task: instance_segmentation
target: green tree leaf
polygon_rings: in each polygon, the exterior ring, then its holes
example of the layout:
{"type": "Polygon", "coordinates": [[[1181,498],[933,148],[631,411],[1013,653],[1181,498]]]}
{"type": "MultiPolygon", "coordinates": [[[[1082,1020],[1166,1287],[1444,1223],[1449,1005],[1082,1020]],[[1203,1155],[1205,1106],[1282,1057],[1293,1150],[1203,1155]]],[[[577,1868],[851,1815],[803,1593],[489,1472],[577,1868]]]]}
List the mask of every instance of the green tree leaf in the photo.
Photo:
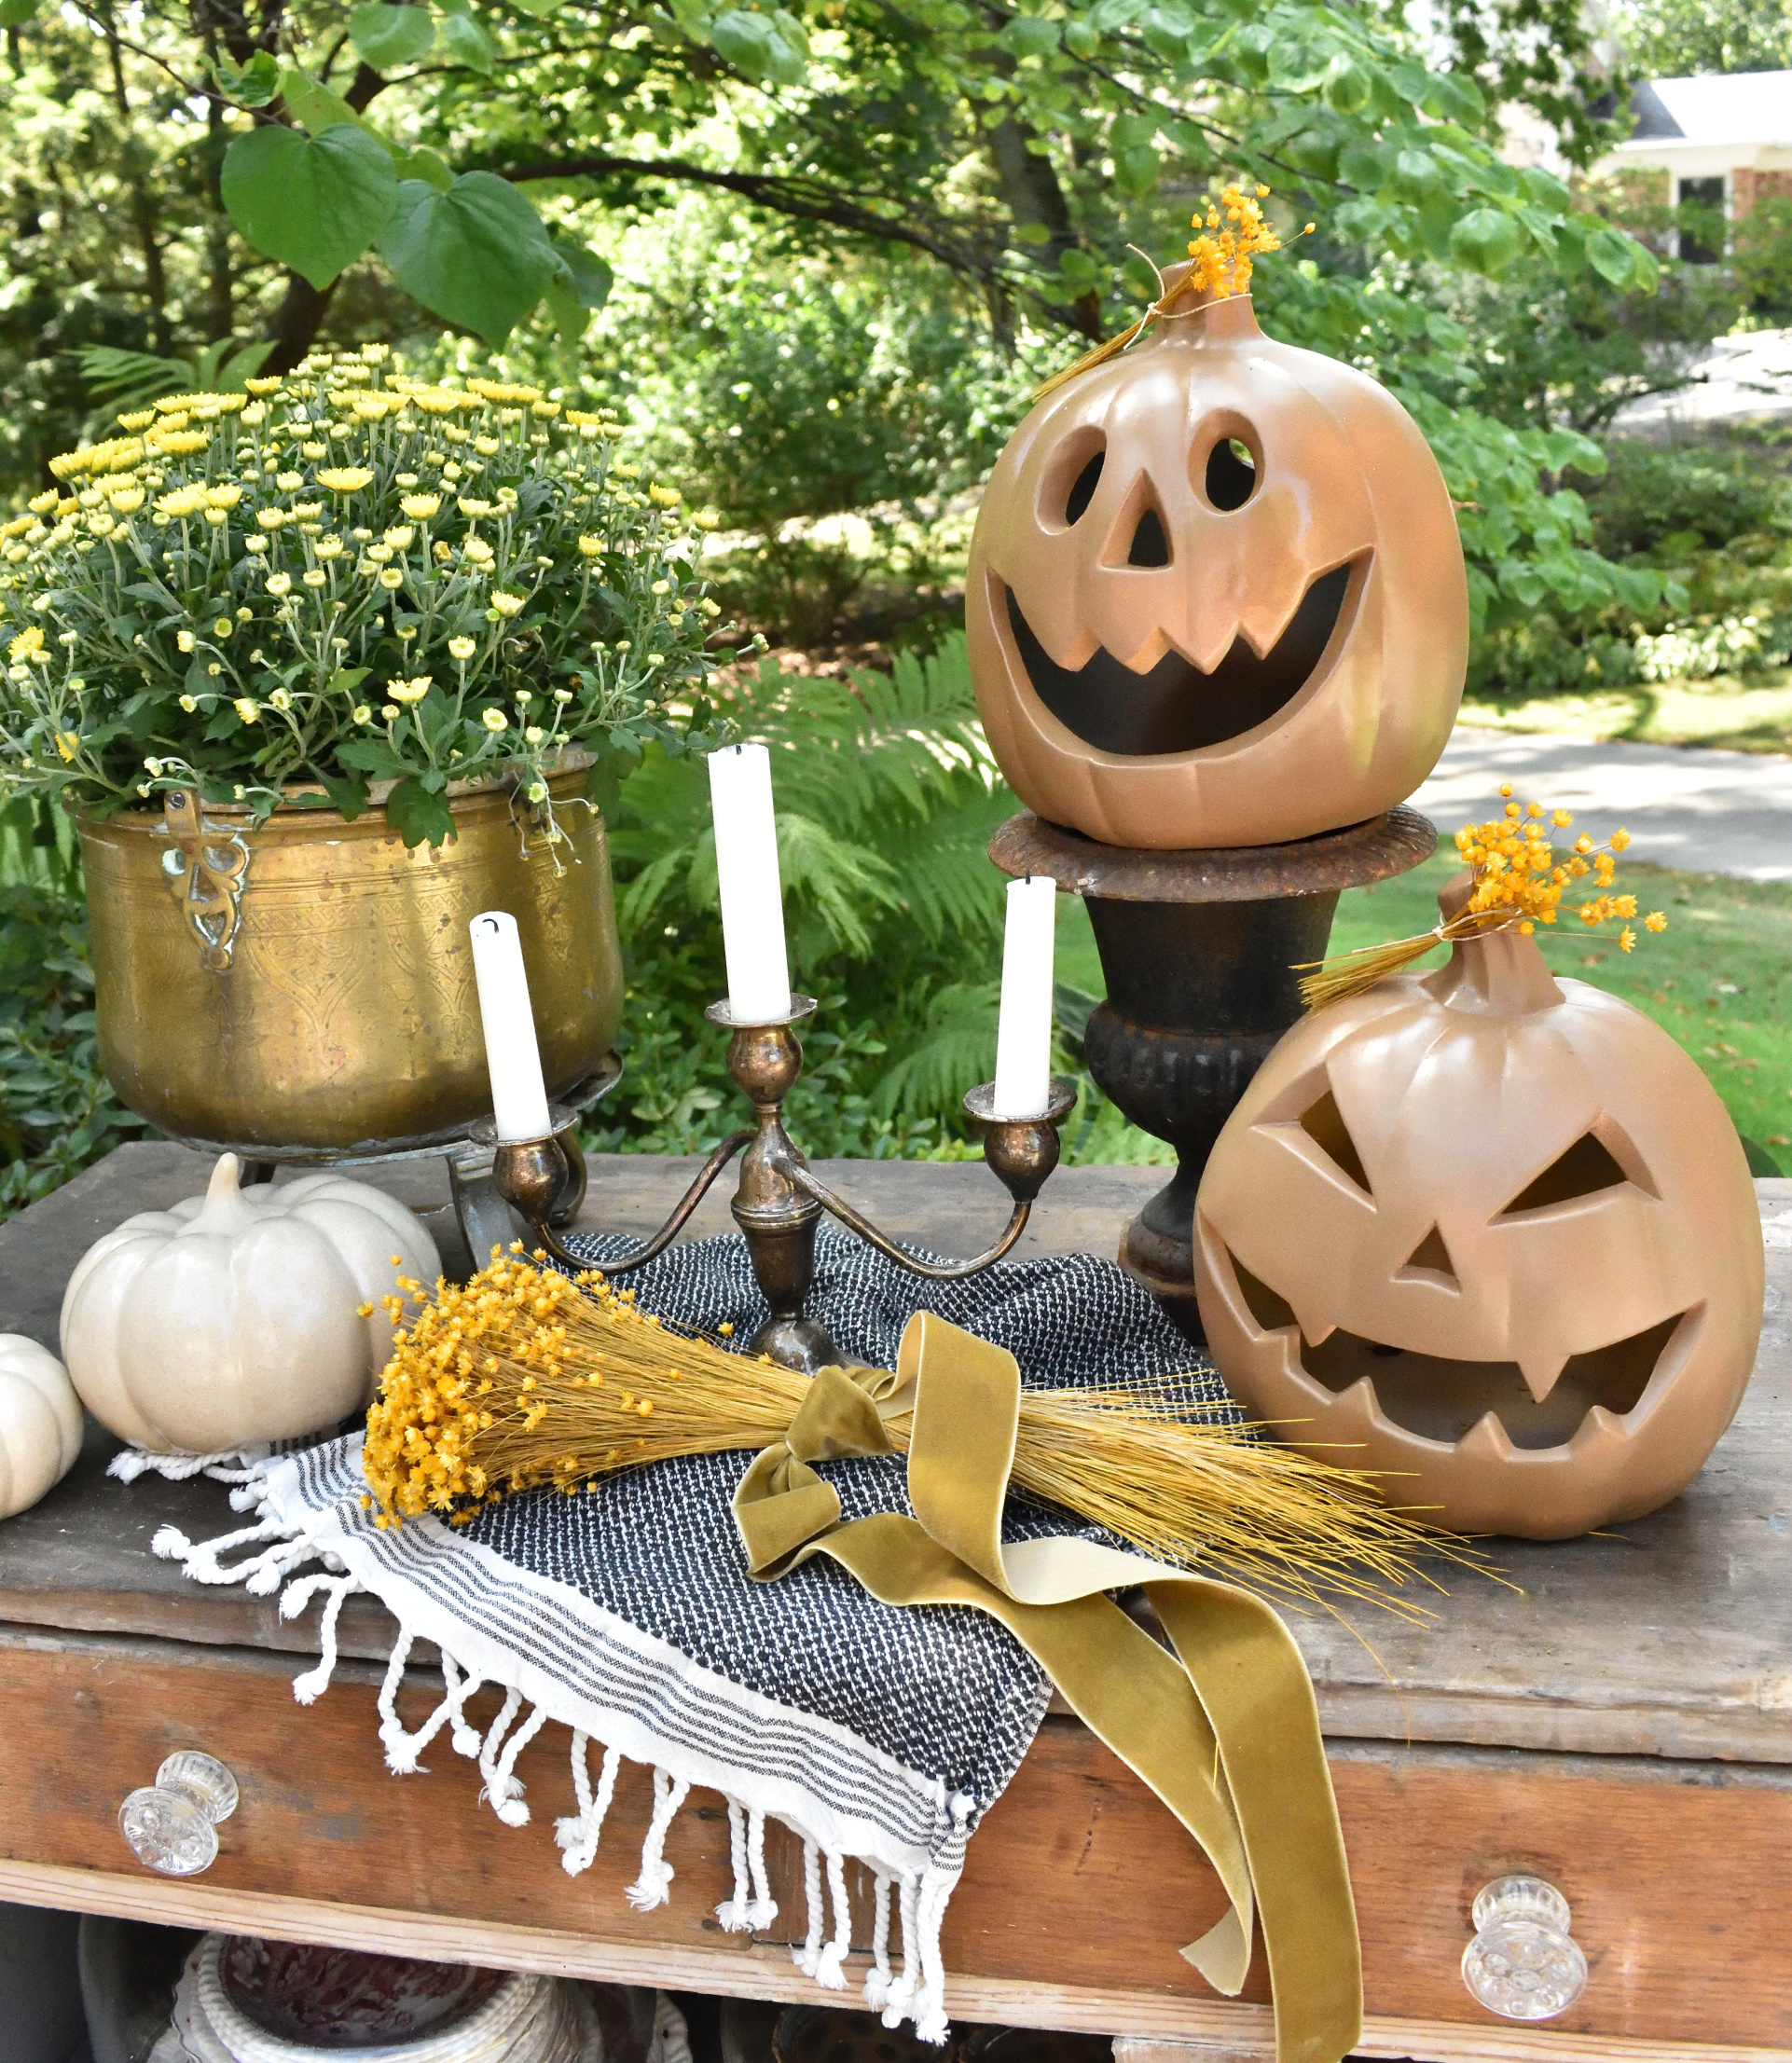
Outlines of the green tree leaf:
{"type": "Polygon", "coordinates": [[[359,129],[339,123],[309,139],[280,125],[268,124],[232,141],[222,162],[222,191],[227,210],[239,230],[256,250],[288,266],[319,289],[328,284],[378,238],[392,217],[401,189],[388,151],[359,129]]]}
{"type": "Polygon", "coordinates": [[[279,79],[280,95],[294,119],[314,136],[339,123],[361,129],[366,127],[346,99],[293,66],[282,69],[279,79]]]}
{"type": "Polygon", "coordinates": [[[274,56],[267,50],[257,50],[240,70],[221,54],[214,62],[214,69],[219,84],[228,97],[244,107],[260,107],[269,103],[280,91],[280,67],[274,56]]]}
{"type": "Polygon", "coordinates": [[[0,0],[0,28],[15,28],[24,26],[33,21],[37,11],[39,0],[0,0]]]}
{"type": "Polygon", "coordinates": [[[1367,74],[1349,57],[1341,51],[1331,60],[1322,89],[1324,100],[1334,111],[1346,115],[1355,114],[1366,106],[1371,97],[1372,85],[1367,74]]]}
{"type": "Polygon", "coordinates": [[[1587,259],[1610,284],[1620,289],[1630,286],[1637,278],[1635,254],[1643,246],[1617,229],[1603,228],[1588,238],[1586,248],[1587,259]]]}
{"type": "Polygon", "coordinates": [[[394,158],[394,167],[399,180],[420,179],[439,192],[447,192],[452,184],[454,176],[451,169],[436,152],[426,146],[420,146],[394,158]]]}
{"type": "Polygon", "coordinates": [[[1061,29],[1057,22],[1041,17],[1016,14],[1009,20],[998,40],[1001,48],[1017,57],[1043,57],[1057,49],[1061,29]]]}
{"type": "Polygon", "coordinates": [[[387,5],[384,0],[369,0],[351,12],[347,23],[349,36],[357,54],[377,70],[384,72],[418,62],[427,54],[434,42],[435,25],[428,11],[421,7],[387,5]]]}
{"type": "Polygon", "coordinates": [[[798,22],[782,9],[767,14],[730,7],[716,16],[710,35],[713,47],[724,59],[749,78],[787,85],[801,84],[807,73],[806,39],[798,22]]]}
{"type": "Polygon", "coordinates": [[[398,184],[396,207],[379,241],[379,250],[402,288],[434,313],[498,347],[540,297],[561,267],[539,216],[515,186],[489,172],[477,172],[457,177],[445,194],[420,181],[407,180],[398,184]]]}
{"type": "Polygon", "coordinates": [[[435,847],[456,839],[457,832],[447,796],[428,791],[418,777],[412,777],[400,781],[391,791],[384,805],[386,818],[392,829],[398,832],[407,849],[427,843],[435,847]]]}
{"type": "Polygon", "coordinates": [[[489,74],[495,61],[495,46],[485,31],[470,14],[455,12],[445,16],[437,25],[437,39],[443,53],[453,62],[484,76],[489,74]]]}
{"type": "Polygon", "coordinates": [[[557,283],[574,297],[579,307],[590,312],[603,309],[613,287],[614,272],[607,260],[568,233],[558,229],[550,237],[551,246],[564,271],[557,275],[557,283]]]}
{"type": "Polygon", "coordinates": [[[1482,207],[1469,212],[1456,223],[1449,237],[1450,254],[1461,265],[1490,277],[1498,275],[1517,255],[1523,241],[1522,229],[1512,218],[1497,209],[1482,207]]]}

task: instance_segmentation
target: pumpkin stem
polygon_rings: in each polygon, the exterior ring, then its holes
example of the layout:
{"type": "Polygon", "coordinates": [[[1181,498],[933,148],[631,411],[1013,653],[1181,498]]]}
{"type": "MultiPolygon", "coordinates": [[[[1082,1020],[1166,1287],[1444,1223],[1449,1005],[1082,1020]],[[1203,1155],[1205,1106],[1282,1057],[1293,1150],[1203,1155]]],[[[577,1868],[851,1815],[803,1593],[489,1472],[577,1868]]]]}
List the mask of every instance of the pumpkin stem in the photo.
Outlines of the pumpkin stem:
{"type": "Polygon", "coordinates": [[[241,1163],[237,1155],[227,1152],[221,1155],[211,1173],[201,1210],[184,1231],[216,1235],[240,1231],[255,1220],[255,1214],[242,1198],[240,1186],[241,1163]]]}
{"type": "MultiPolygon", "coordinates": [[[[1565,999],[1542,955],[1535,935],[1523,933],[1512,923],[1454,936],[1450,962],[1422,981],[1422,985],[1440,1003],[1458,1010],[1502,1014],[1517,1014],[1553,1007],[1565,999]]],[[[1465,869],[1443,886],[1438,901],[1446,930],[1463,917],[1474,885],[1473,873],[1465,869]]]]}

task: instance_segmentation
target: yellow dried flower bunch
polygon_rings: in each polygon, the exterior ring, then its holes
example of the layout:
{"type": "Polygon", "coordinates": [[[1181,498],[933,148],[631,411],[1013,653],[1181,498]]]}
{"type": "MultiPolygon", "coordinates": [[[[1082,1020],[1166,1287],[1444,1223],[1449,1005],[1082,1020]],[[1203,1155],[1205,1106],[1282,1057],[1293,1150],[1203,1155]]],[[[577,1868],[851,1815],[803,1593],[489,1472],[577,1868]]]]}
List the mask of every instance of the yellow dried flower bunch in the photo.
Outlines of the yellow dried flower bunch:
{"type": "Polygon", "coordinates": [[[1218,201],[1192,218],[1192,227],[1202,232],[1187,245],[1192,264],[1188,278],[1192,290],[1226,297],[1248,293],[1255,256],[1282,249],[1281,240],[1264,218],[1261,204],[1271,189],[1260,184],[1251,191],[1235,183],[1225,186],[1218,201]]]}
{"type": "MultiPolygon", "coordinates": [[[[1630,845],[1630,832],[1620,827],[1602,848],[1585,832],[1576,838],[1566,857],[1557,858],[1552,832],[1573,826],[1573,815],[1562,809],[1547,813],[1541,804],[1513,802],[1510,784],[1498,791],[1506,802],[1502,816],[1482,824],[1463,826],[1454,836],[1457,851],[1473,873],[1474,885],[1468,903],[1455,923],[1465,930],[1502,928],[1515,921],[1520,933],[1530,936],[1537,924],[1555,925],[1561,902],[1572,884],[1592,875],[1597,892],[1579,903],[1573,913],[1588,929],[1616,919],[1625,924],[1616,942],[1626,954],[1634,949],[1636,934],[1629,926],[1638,911],[1634,895],[1612,893],[1618,858],[1630,845]]],[[[1656,933],[1667,929],[1665,914],[1654,910],[1643,919],[1646,929],[1656,933]]]]}
{"type": "MultiPolygon", "coordinates": [[[[461,1287],[439,1281],[416,1311],[420,1284],[405,1279],[386,1303],[397,1327],[379,1397],[369,1411],[363,1464],[379,1527],[434,1514],[459,1527],[506,1493],[549,1488],[570,1494],[598,1491],[605,1475],[658,1460],[762,1448],[782,1438],[807,1388],[806,1377],[655,1318],[593,1271],[574,1280],[526,1258],[517,1244],[461,1287]]],[[[1264,1588],[1311,1599],[1327,1590],[1419,1612],[1395,1597],[1417,1557],[1439,1549],[1463,1560],[1461,1547],[1381,1503],[1369,1478],[1262,1440],[1189,1404],[1183,1378],[1131,1385],[1023,1393],[1013,1482],[1021,1492],[1099,1523],[1154,1557],[1206,1565],[1264,1588]]],[[[912,1422],[903,1415],[886,1422],[892,1442],[904,1448],[912,1422]]]]}
{"type": "MultiPolygon", "coordinates": [[[[1192,218],[1192,227],[1201,233],[1187,245],[1191,263],[1178,280],[1165,289],[1159,274],[1160,296],[1125,330],[1099,345],[1035,388],[1033,399],[1040,400],[1069,380],[1114,357],[1139,338],[1153,322],[1168,313],[1177,303],[1242,296],[1249,291],[1253,256],[1283,249],[1282,241],[1263,217],[1261,203],[1272,190],[1261,184],[1249,187],[1235,182],[1226,185],[1217,200],[1192,218]]],[[[1309,221],[1299,234],[1310,234],[1316,226],[1309,221]]]]}
{"type": "MultiPolygon", "coordinates": [[[[1533,936],[1538,925],[1555,926],[1565,898],[1574,883],[1591,878],[1595,891],[1573,908],[1573,914],[1588,930],[1617,919],[1622,926],[1616,942],[1628,955],[1638,942],[1631,924],[1638,911],[1633,895],[1613,892],[1618,856],[1631,845],[1630,832],[1620,827],[1603,847],[1582,832],[1565,854],[1558,855],[1553,835],[1574,825],[1572,813],[1513,800],[1512,785],[1502,784],[1503,813],[1484,823],[1465,825],[1455,833],[1454,845],[1472,874],[1469,895],[1458,912],[1423,935],[1365,948],[1320,962],[1303,964],[1301,994],[1313,1011],[1360,994],[1442,943],[1508,929],[1533,936]]],[[[1668,918],[1658,909],[1641,920],[1649,932],[1665,931],[1668,918]]]]}

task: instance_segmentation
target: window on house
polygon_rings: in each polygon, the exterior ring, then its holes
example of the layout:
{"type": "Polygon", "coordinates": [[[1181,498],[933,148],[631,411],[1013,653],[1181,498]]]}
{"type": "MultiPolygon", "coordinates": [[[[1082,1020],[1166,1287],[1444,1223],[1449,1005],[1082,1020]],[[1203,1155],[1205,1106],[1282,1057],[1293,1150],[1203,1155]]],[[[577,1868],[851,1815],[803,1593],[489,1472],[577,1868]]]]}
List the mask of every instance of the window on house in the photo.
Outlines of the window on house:
{"type": "Polygon", "coordinates": [[[1723,261],[1726,226],[1726,182],[1722,175],[1702,178],[1682,178],[1678,183],[1678,249],[1681,261],[1692,264],[1716,264],[1723,261]]]}

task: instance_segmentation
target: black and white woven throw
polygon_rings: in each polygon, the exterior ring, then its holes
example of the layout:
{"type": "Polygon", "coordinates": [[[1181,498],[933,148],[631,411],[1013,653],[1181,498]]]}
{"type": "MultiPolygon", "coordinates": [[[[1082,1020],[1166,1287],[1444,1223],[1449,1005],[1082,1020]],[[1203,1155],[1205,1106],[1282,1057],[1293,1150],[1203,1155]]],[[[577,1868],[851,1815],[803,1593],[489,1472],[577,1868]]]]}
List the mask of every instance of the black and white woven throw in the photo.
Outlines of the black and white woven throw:
{"type": "MultiPolygon", "coordinates": [[[[852,1936],[844,1863],[857,1858],[875,1873],[877,1907],[866,2001],[943,2041],[939,1924],[978,1820],[1012,1779],[1041,1720],[1051,1689],[1038,1663],[991,1617],[965,1607],[886,1607],[829,1558],[816,1557],[770,1585],[750,1579],[730,1507],[747,1456],[727,1454],[651,1464],[573,1497],[545,1489],[483,1508],[463,1530],[426,1519],[382,1531],[365,1508],[358,1434],[264,1462],[234,1496],[257,1524],[198,1547],[169,1528],[155,1544],[202,1582],[241,1581],[265,1595],[283,1585],[283,1616],[323,1599],[322,1661],[294,1685],[304,1703],[320,1695],[333,1669],[335,1616],[355,1589],[378,1594],[401,1626],[379,1701],[390,1767],[409,1773],[441,1728],[481,1767],[485,1796],[512,1826],[530,1818],[514,1769],[518,1754],[549,1720],[571,1728],[577,1812],[556,1826],[567,1870],[590,1866],[621,1758],[654,1767],[656,1807],[630,1900],[651,1907],[670,1894],[664,1836],[690,1787],[720,1791],[729,1802],[736,1884],[718,1914],[724,1928],[765,1930],[774,1919],[762,1854],[765,1819],[780,1820],[804,1838],[808,1912],[798,1965],[835,1988],[852,1936]],[[394,1701],[408,1651],[424,1638],[442,1654],[446,1696],[421,1729],[405,1729],[394,1701]],[[465,1700],[484,1684],[507,1693],[499,1717],[482,1737],[464,1720],[465,1700]],[[891,1905],[902,1919],[902,1971],[890,1974],[891,1905]],[[586,1754],[591,1741],[605,1751],[594,1785],[586,1754]]],[[[1236,1419],[1220,1382],[1141,1288],[1115,1266],[1084,1254],[1000,1266],[962,1283],[930,1283],[824,1228],[809,1309],[848,1356],[890,1368],[907,1318],[924,1308],[1009,1349],[1033,1389],[1181,1374],[1190,1408],[1236,1419]]],[[[679,1245],[628,1278],[643,1308],[712,1331],[725,1321],[744,1341],[767,1315],[737,1235],[679,1245]]],[[[823,1463],[848,1520],[907,1507],[903,1456],[823,1463]]],[[[1082,1529],[1065,1515],[1011,1498],[1005,1525],[1011,1540],[1082,1529]]],[[[628,1244],[586,1236],[572,1244],[597,1264],[628,1244]]]]}

